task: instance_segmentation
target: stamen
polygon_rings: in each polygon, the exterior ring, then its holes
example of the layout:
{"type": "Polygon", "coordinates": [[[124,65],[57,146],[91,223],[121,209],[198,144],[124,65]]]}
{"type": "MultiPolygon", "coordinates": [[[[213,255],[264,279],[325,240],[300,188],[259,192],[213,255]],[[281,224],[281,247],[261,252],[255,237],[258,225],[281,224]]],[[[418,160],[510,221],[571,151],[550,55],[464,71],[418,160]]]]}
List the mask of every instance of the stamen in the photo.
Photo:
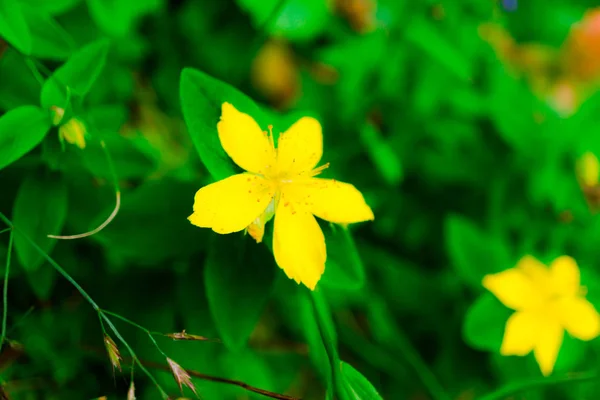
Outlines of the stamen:
{"type": "Polygon", "coordinates": [[[312,170],[309,174],[309,176],[313,177],[319,175],[323,170],[327,169],[330,165],[330,163],[327,163],[323,165],[312,170]]]}

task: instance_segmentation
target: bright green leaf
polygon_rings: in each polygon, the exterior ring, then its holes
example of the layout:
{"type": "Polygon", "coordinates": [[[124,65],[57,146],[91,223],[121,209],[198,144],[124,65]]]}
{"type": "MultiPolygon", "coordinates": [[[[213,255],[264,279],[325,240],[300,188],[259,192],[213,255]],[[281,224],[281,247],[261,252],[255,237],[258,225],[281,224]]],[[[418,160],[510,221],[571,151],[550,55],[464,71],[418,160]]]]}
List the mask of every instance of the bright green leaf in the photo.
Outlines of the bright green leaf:
{"type": "Polygon", "coordinates": [[[272,36],[282,36],[289,40],[305,41],[313,38],[323,32],[331,18],[331,13],[326,0],[287,0],[282,3],[280,0],[267,0],[263,1],[243,0],[238,0],[239,6],[249,13],[254,23],[257,28],[265,28],[272,36]]]}
{"type": "Polygon", "coordinates": [[[21,5],[15,0],[0,0],[0,37],[2,37],[22,53],[26,55],[30,55],[32,44],[31,34],[21,9],[21,5]]]}
{"type": "MultiPolygon", "coordinates": [[[[15,226],[32,240],[46,253],[50,254],[58,240],[46,237],[50,234],[60,235],[65,220],[67,208],[67,191],[66,186],[60,177],[50,173],[30,175],[20,186],[13,208],[13,222],[15,226]]],[[[14,241],[16,254],[21,265],[28,271],[36,271],[45,259],[26,239],[23,235],[17,234],[14,241]]]]}
{"type": "Polygon", "coordinates": [[[43,139],[51,127],[50,114],[38,107],[30,106],[22,106],[8,112],[0,117],[0,170],[20,158],[37,146],[43,139]]]}
{"type": "Polygon", "coordinates": [[[382,400],[382,398],[374,387],[364,376],[348,363],[342,362],[340,367],[345,380],[350,397],[350,399],[357,400],[382,400]]]}
{"type": "Polygon", "coordinates": [[[24,4],[28,5],[41,11],[53,15],[63,14],[71,9],[81,2],[83,0],[51,0],[53,1],[45,0],[19,0],[24,4]]]}
{"type": "Polygon", "coordinates": [[[400,183],[403,175],[402,165],[397,154],[387,142],[373,124],[367,123],[362,127],[360,136],[370,158],[381,176],[388,185],[394,186],[400,183]]]}
{"type": "Polygon", "coordinates": [[[36,57],[57,60],[64,60],[70,56],[74,48],[74,44],[68,33],[49,15],[40,9],[23,4],[23,13],[31,32],[32,40],[31,54],[36,57]]]}
{"type": "Polygon", "coordinates": [[[249,237],[242,237],[238,233],[229,235],[213,235],[213,243],[210,249],[205,268],[205,280],[207,299],[216,325],[224,342],[230,349],[235,350],[244,347],[250,335],[254,329],[270,295],[276,273],[280,273],[273,260],[272,256],[264,246],[255,245],[249,237]]]}
{"type": "Polygon", "coordinates": [[[418,47],[459,78],[464,81],[469,81],[472,75],[471,66],[468,59],[466,59],[461,51],[453,46],[454,43],[437,30],[436,25],[422,18],[413,18],[409,26],[403,29],[406,35],[406,39],[418,47]]]}
{"type": "Polygon", "coordinates": [[[0,109],[9,110],[26,105],[38,105],[41,87],[41,82],[38,82],[26,62],[25,58],[14,49],[8,49],[0,58],[0,74],[2,81],[0,85],[0,109]]]}
{"type": "Polygon", "coordinates": [[[472,347],[476,349],[496,352],[499,351],[503,337],[505,324],[512,311],[504,306],[490,293],[484,293],[471,305],[466,314],[463,326],[463,336],[465,341],[472,347]]]}
{"type": "Polygon", "coordinates": [[[181,73],[180,94],[184,118],[194,144],[202,161],[210,173],[214,180],[221,180],[235,173],[234,165],[221,146],[218,136],[217,127],[221,112],[221,106],[223,102],[230,102],[240,111],[248,114],[260,122],[264,117],[258,106],[249,98],[234,88],[197,70],[187,68],[181,73]]]}
{"type": "Polygon", "coordinates": [[[109,42],[105,40],[100,40],[87,45],[76,52],[47,80],[42,89],[41,98],[42,107],[49,108],[54,105],[65,108],[67,105],[67,98],[76,96],[83,97],[89,91],[101,72],[105,64],[109,46],[109,42]]]}

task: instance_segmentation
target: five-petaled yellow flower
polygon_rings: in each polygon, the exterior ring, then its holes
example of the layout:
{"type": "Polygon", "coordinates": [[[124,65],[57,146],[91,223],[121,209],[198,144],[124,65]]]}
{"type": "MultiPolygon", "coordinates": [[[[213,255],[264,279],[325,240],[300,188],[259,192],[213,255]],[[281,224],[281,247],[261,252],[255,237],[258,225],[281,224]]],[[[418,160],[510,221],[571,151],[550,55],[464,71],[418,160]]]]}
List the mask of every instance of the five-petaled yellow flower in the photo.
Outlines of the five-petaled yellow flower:
{"type": "Polygon", "coordinates": [[[576,263],[571,257],[563,256],[556,258],[548,268],[532,256],[524,256],[515,267],[499,273],[485,276],[483,280],[483,286],[493,293],[504,305],[516,311],[507,320],[503,341],[499,352],[503,355],[525,356],[532,351],[543,375],[547,376],[552,373],[563,339],[564,329],[573,337],[586,341],[596,338],[600,333],[600,316],[592,304],[585,299],[585,289],[580,286],[580,272],[576,263]]]}
{"type": "Polygon", "coordinates": [[[276,262],[289,277],[313,290],[324,271],[326,258],[325,237],[314,216],[333,223],[346,224],[375,219],[373,213],[361,194],[353,185],[329,179],[315,178],[327,165],[316,167],[322,156],[323,145],[321,125],[316,119],[309,117],[301,118],[279,137],[277,149],[275,148],[273,134],[262,130],[252,117],[239,111],[226,101],[222,106],[221,118],[217,125],[219,139],[224,150],[235,163],[246,171],[201,188],[195,195],[193,213],[189,218],[192,224],[225,234],[246,230],[258,242],[262,241],[265,223],[274,217],[273,250],[276,262]]]}

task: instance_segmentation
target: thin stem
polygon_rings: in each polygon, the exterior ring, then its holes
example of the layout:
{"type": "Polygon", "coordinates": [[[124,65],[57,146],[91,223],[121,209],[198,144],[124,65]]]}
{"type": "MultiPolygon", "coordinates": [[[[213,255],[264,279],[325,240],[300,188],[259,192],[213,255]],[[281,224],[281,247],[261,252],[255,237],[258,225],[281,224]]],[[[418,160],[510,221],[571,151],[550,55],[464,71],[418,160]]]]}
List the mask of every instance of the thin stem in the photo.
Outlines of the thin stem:
{"type": "MultiPolygon", "coordinates": [[[[204,374],[194,370],[184,369],[190,376],[207,381],[227,384],[240,387],[248,391],[279,400],[301,400],[301,399],[291,396],[280,394],[257,388],[243,382],[209,375],[204,374]]],[[[152,368],[159,369],[165,371],[171,371],[168,366],[153,362],[148,361],[144,361],[140,363],[152,368]]]]}
{"type": "Polygon", "coordinates": [[[84,233],[64,236],[54,235],[47,235],[49,238],[66,240],[78,239],[91,236],[99,232],[112,222],[120,210],[121,202],[121,194],[118,179],[112,158],[106,146],[105,142],[101,139],[101,146],[105,155],[113,181],[116,199],[114,208],[112,212],[104,222],[96,228],[90,231],[84,233]]]}
{"type": "Polygon", "coordinates": [[[140,368],[151,380],[155,385],[160,392],[163,399],[168,399],[169,397],[159,384],[154,377],[141,362],[133,350],[130,346],[125,340],[116,328],[110,319],[99,309],[99,313],[104,320],[111,329],[115,335],[126,348],[140,368]]]}
{"type": "Polygon", "coordinates": [[[11,230],[7,254],[7,258],[5,270],[3,290],[3,306],[2,327],[0,337],[0,354],[6,335],[6,328],[8,305],[8,283],[9,275],[11,260],[12,247],[13,243],[14,232],[15,231],[11,230]]]}
{"type": "Polygon", "coordinates": [[[0,230],[0,234],[13,230],[10,228],[5,228],[7,229],[0,230]]]}
{"type": "Polygon", "coordinates": [[[106,310],[102,310],[103,313],[110,315],[123,321],[141,330],[147,334],[159,352],[166,358],[168,358],[168,357],[159,346],[155,339],[154,340],[153,334],[151,331],[140,325],[120,315],[106,310]]]}
{"type": "Polygon", "coordinates": [[[587,371],[589,372],[573,373],[563,376],[539,379],[512,383],[500,388],[493,392],[478,398],[477,400],[499,400],[507,398],[528,390],[549,386],[582,382],[594,380],[598,378],[598,373],[594,371],[587,371]]]}
{"type": "MultiPolygon", "coordinates": [[[[99,314],[115,335],[128,350],[133,358],[137,360],[137,357],[132,349],[119,332],[109,318],[105,315],[97,304],[77,282],[29,237],[12,224],[12,223],[4,214],[0,212],[0,219],[7,225],[15,231],[16,231],[44,258],[53,266],[55,270],[61,274],[67,281],[73,285],[82,296],[99,314]]],[[[158,383],[145,367],[141,365],[138,360],[138,363],[143,372],[148,376],[157,387],[164,399],[168,398],[166,392],[162,389],[158,383]]]]}

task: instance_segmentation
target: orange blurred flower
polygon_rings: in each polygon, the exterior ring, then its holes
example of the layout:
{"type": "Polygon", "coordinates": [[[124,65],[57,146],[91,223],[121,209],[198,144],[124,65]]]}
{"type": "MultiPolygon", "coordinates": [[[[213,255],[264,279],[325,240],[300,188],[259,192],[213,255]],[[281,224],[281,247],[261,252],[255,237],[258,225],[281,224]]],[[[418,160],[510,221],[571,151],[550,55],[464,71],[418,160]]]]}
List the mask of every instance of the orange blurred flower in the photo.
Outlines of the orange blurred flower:
{"type": "Polygon", "coordinates": [[[354,30],[360,33],[367,33],[373,31],[376,27],[376,22],[375,13],[377,5],[375,0],[335,0],[335,10],[341,15],[348,20],[349,23],[354,30]]]}
{"type": "Polygon", "coordinates": [[[518,44],[502,26],[491,23],[484,24],[479,27],[480,37],[491,45],[500,59],[514,73],[527,79],[534,93],[543,98],[560,114],[564,116],[570,115],[576,111],[583,101],[587,99],[593,91],[597,90],[600,82],[600,53],[594,50],[600,46],[600,8],[588,10],[580,22],[573,25],[562,46],[558,49],[536,43],[518,44]]]}
{"type": "Polygon", "coordinates": [[[291,49],[287,43],[281,40],[273,39],[264,44],[254,59],[251,68],[251,80],[254,87],[259,91],[277,108],[288,108],[297,97],[300,91],[300,84],[298,64],[291,49]]]}

